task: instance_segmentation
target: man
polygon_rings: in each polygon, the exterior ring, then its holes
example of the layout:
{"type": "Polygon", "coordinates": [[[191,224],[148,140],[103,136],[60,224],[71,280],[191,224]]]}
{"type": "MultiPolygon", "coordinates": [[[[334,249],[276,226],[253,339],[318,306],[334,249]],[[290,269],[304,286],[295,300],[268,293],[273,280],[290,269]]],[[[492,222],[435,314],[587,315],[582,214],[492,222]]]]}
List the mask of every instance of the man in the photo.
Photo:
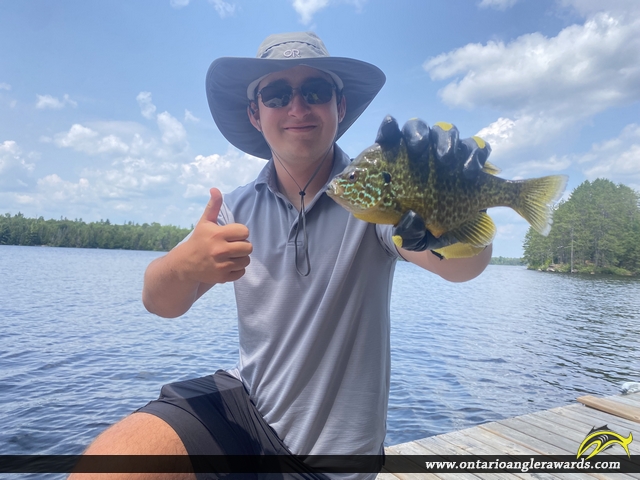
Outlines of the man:
{"type": "MultiPolygon", "coordinates": [[[[390,378],[389,305],[394,265],[401,257],[452,281],[467,281],[482,272],[490,260],[491,247],[471,259],[442,260],[428,250],[439,243],[422,228],[417,233],[412,217],[400,227],[374,225],[357,220],[324,193],[330,180],[350,162],[335,142],[369,105],[386,80],[383,73],[373,65],[349,58],[330,57],[320,38],[310,33],[271,35],[261,45],[256,58],[222,58],[213,62],[207,75],[207,95],[214,120],[225,137],[240,150],[270,160],[254,182],[223,196],[213,187],[210,200],[192,234],[168,254],[150,264],[145,275],[143,302],[149,311],[163,317],[177,317],[185,313],[198,298],[216,284],[234,280],[238,308],[240,353],[239,365],[231,371],[163,387],[160,399],[147,405],[103,433],[88,450],[89,454],[217,454],[382,455],[390,378]],[[402,249],[394,244],[394,235],[406,240],[402,249]]],[[[453,148],[457,138],[450,138],[453,148]]]]}

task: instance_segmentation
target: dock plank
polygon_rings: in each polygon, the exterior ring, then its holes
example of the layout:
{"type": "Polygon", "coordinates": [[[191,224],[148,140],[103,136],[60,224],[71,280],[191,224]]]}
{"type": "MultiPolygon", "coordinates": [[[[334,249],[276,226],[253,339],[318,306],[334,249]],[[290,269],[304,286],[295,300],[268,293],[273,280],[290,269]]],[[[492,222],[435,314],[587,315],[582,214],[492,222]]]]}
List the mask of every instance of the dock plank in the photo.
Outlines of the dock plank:
{"type": "Polygon", "coordinates": [[[586,396],[578,397],[577,400],[587,406],[596,409],[636,422],[640,423],[640,408],[631,406],[612,400],[609,398],[599,398],[588,395],[586,396]]]}
{"type": "MultiPolygon", "coordinates": [[[[409,455],[451,455],[460,454],[461,452],[453,449],[431,448],[427,445],[421,444],[417,442],[407,442],[409,443],[402,444],[392,447],[393,449],[398,451],[402,454],[409,455]]],[[[461,472],[456,474],[448,473],[433,473],[434,477],[445,480],[452,480],[456,478],[463,478],[469,480],[477,480],[480,478],[479,474],[474,474],[461,472]]]]}
{"type": "MultiPolygon", "coordinates": [[[[416,443],[424,445],[428,445],[431,450],[439,454],[474,454],[483,455],[485,451],[489,454],[512,455],[524,455],[528,454],[535,455],[539,454],[539,452],[527,448],[505,439],[492,433],[483,431],[478,427],[474,427],[467,429],[427,438],[417,440],[416,443]],[[477,438],[479,437],[484,440],[478,442],[474,448],[470,448],[472,442],[469,438],[477,438]],[[509,451],[500,449],[499,445],[508,445],[509,451]],[[467,440],[456,440],[467,436],[467,440]],[[479,447],[477,445],[484,445],[479,447]]],[[[584,479],[588,479],[592,480],[599,477],[585,476],[575,476],[582,474],[540,473],[530,474],[521,472],[517,474],[508,474],[510,478],[515,478],[545,480],[565,479],[569,480],[584,479]]]]}
{"type": "MultiPolygon", "coordinates": [[[[432,453],[415,442],[409,442],[401,444],[386,448],[386,453],[392,455],[432,455],[432,453]]],[[[395,473],[396,476],[403,480],[422,479],[422,478],[431,479],[439,479],[442,474],[422,473],[421,474],[415,473],[395,473]]],[[[469,480],[477,480],[477,477],[473,477],[469,480]]],[[[422,467],[424,465],[418,465],[422,467]]]]}
{"type": "MultiPolygon", "coordinates": [[[[575,408],[566,408],[559,411],[560,414],[576,419],[589,424],[589,428],[585,434],[593,427],[597,428],[606,425],[615,430],[620,430],[620,433],[628,431],[634,432],[634,438],[638,433],[640,436],[640,424],[633,422],[606,412],[604,412],[581,405],[575,405],[575,408]]],[[[640,444],[636,447],[640,448],[640,444]]]]}
{"type": "Polygon", "coordinates": [[[635,394],[631,395],[623,395],[617,396],[612,399],[613,400],[617,402],[625,404],[633,407],[640,408],[640,396],[635,396],[639,394],[635,394]]]}
{"type": "MultiPolygon", "coordinates": [[[[566,418],[547,411],[543,411],[535,414],[519,417],[524,422],[526,422],[548,431],[552,434],[560,436],[569,439],[574,448],[573,454],[577,454],[577,448],[584,439],[586,434],[584,430],[580,431],[575,430],[573,426],[581,425],[574,421],[569,422],[569,426],[565,428],[557,428],[566,426],[555,420],[566,418]]],[[[613,448],[606,450],[598,454],[600,456],[613,456],[626,455],[626,453],[620,446],[620,449],[613,448]]],[[[620,474],[619,478],[634,478],[625,474],[620,474]]]]}
{"type": "MultiPolygon", "coordinates": [[[[482,432],[476,428],[472,428],[461,431],[448,433],[439,437],[439,440],[447,442],[460,449],[462,454],[485,455],[523,455],[536,453],[523,448],[517,449],[513,448],[513,444],[507,442],[503,442],[504,448],[501,448],[501,438],[482,432]]],[[[520,473],[508,474],[507,478],[520,478],[524,480],[528,480],[541,477],[535,477],[528,473],[518,472],[520,473]]]]}
{"type": "MultiPolygon", "coordinates": [[[[551,432],[535,425],[524,421],[519,416],[501,421],[495,422],[527,435],[534,439],[531,444],[532,446],[542,444],[559,448],[555,453],[566,454],[575,454],[576,448],[576,443],[559,434],[558,432],[551,432]]],[[[585,438],[583,437],[578,440],[578,444],[585,438]]]]}
{"type": "MultiPolygon", "coordinates": [[[[570,455],[575,456],[579,445],[591,429],[606,425],[612,430],[624,436],[630,431],[636,439],[640,439],[640,392],[630,395],[599,398],[588,395],[577,398],[578,403],[480,425],[462,430],[425,438],[385,448],[387,455],[504,455],[508,456],[525,455],[570,455]]],[[[418,479],[445,480],[461,479],[474,480],[500,480],[511,478],[543,480],[568,479],[598,480],[617,479],[621,480],[640,479],[640,473],[552,473],[519,473],[515,474],[491,473],[468,473],[447,474],[443,473],[413,474],[390,473],[383,471],[377,478],[383,480],[414,480],[418,479]]],[[[625,455],[613,447],[598,454],[603,457],[625,455]]],[[[628,445],[631,455],[640,455],[640,440],[628,445]]]]}

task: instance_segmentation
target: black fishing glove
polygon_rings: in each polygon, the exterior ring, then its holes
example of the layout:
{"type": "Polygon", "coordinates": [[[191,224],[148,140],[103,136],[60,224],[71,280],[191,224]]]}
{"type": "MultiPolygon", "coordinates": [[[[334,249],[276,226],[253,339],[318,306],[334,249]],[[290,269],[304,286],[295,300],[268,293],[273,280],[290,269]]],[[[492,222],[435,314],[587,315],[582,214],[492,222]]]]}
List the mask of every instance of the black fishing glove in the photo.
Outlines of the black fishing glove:
{"type": "MultiPolygon", "coordinates": [[[[460,140],[458,130],[454,125],[440,122],[435,124],[431,129],[422,121],[418,119],[412,119],[405,123],[402,130],[402,137],[405,143],[409,157],[413,162],[428,161],[430,150],[438,161],[449,166],[453,172],[461,166],[466,180],[475,180],[484,166],[491,151],[490,146],[480,138],[476,137],[460,140]]],[[[410,210],[404,214],[393,230],[393,240],[396,245],[406,250],[414,251],[435,250],[457,243],[457,239],[446,233],[439,237],[435,237],[425,226],[424,219],[414,211],[410,210]]]]}
{"type": "Polygon", "coordinates": [[[393,236],[394,244],[402,249],[413,251],[436,250],[447,246],[457,242],[457,240],[451,236],[444,234],[440,237],[435,237],[430,231],[426,229],[423,218],[413,210],[409,210],[402,217],[398,224],[394,227],[393,236]]]}
{"type": "Polygon", "coordinates": [[[454,125],[442,122],[438,122],[431,128],[430,137],[434,155],[439,162],[448,166],[453,170],[457,169],[462,165],[463,174],[467,180],[476,180],[479,174],[485,166],[485,164],[491,152],[489,144],[479,137],[475,136],[460,141],[458,129],[454,125]]]}

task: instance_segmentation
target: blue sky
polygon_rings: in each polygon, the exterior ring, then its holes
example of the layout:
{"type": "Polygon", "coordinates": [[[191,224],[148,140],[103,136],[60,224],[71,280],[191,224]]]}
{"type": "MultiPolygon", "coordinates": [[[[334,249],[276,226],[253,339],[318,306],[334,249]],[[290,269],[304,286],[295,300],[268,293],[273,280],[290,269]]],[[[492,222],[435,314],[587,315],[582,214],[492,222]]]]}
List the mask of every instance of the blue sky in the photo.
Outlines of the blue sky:
{"type": "MultiPolygon", "coordinates": [[[[30,217],[145,222],[190,226],[199,219],[212,185],[226,192],[253,179],[264,163],[231,147],[218,131],[209,113],[204,88],[204,77],[211,62],[219,56],[254,56],[260,41],[273,32],[312,30],[320,35],[332,55],[357,58],[378,65],[387,75],[387,84],[369,108],[338,143],[353,157],[373,142],[380,120],[389,113],[401,123],[412,117],[455,123],[464,138],[480,133],[494,148],[490,160],[502,169],[502,178],[516,179],[559,173],[570,175],[567,194],[580,183],[600,177],[640,190],[640,8],[638,0],[454,0],[447,2],[415,0],[151,0],[91,2],[84,0],[0,1],[0,214],[21,212],[30,217]]],[[[510,209],[498,208],[489,211],[498,227],[494,255],[519,257],[528,224],[510,209]]]]}

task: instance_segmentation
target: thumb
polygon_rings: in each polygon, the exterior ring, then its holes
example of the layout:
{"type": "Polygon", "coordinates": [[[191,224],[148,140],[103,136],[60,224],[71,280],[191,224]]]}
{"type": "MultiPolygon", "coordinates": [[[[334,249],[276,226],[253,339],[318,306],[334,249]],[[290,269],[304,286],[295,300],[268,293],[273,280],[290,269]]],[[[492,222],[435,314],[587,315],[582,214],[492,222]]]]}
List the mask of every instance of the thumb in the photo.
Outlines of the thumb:
{"type": "Polygon", "coordinates": [[[223,202],[222,195],[220,191],[216,188],[210,188],[210,199],[204,211],[200,221],[205,221],[212,222],[217,224],[217,220],[220,209],[223,202]]]}

